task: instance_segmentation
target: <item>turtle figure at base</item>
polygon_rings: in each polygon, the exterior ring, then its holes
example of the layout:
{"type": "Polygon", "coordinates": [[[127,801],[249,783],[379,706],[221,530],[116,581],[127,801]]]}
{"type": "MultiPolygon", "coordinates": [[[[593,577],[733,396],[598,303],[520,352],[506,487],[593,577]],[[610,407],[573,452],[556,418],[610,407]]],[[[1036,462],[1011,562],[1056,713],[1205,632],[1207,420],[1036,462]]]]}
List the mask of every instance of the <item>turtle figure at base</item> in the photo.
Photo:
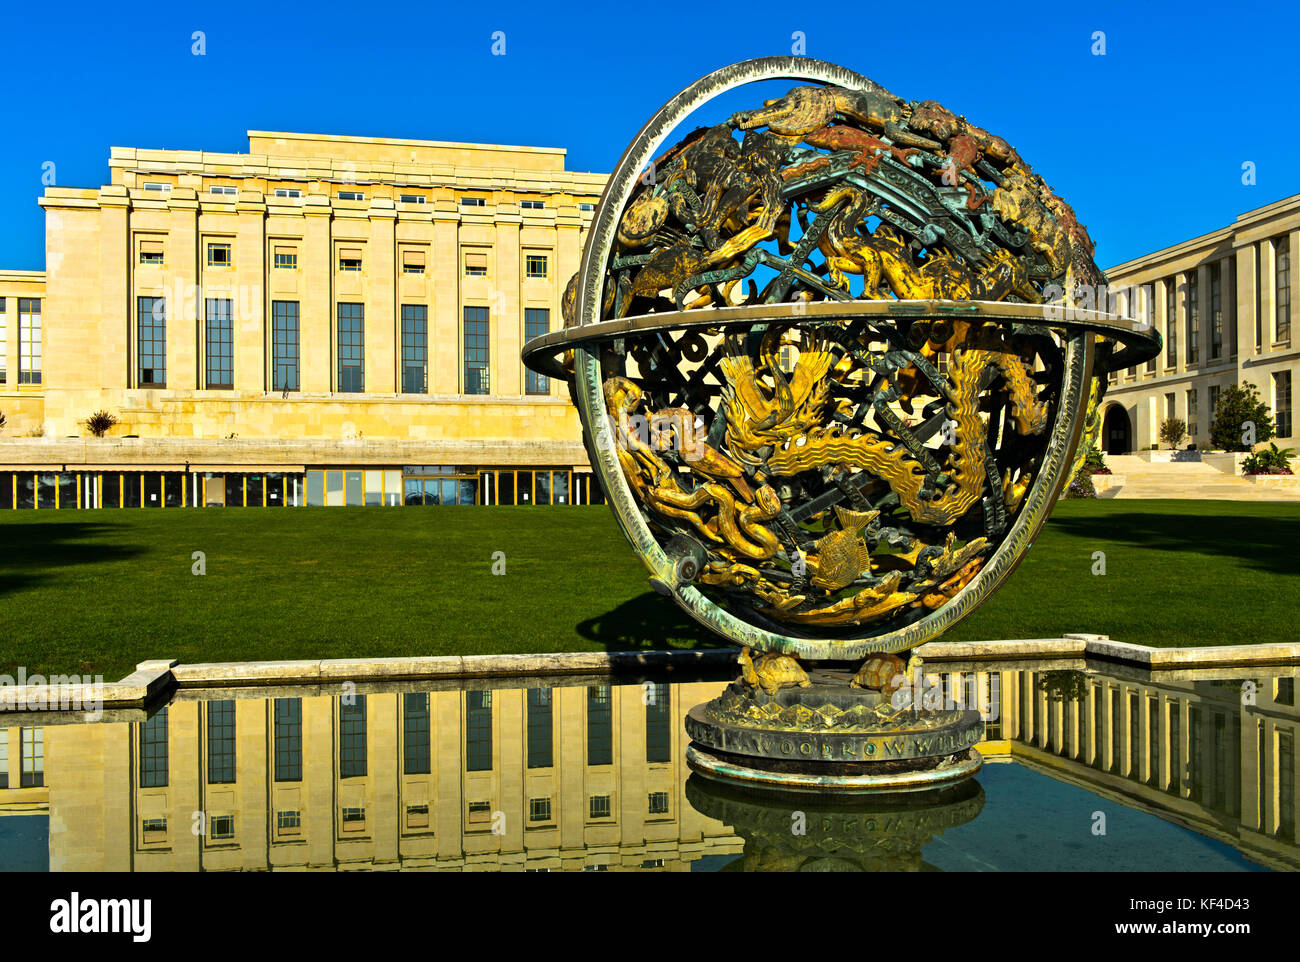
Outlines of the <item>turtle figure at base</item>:
{"type": "Polygon", "coordinates": [[[761,653],[756,661],[752,656],[750,648],[744,647],[738,659],[741,669],[741,677],[744,684],[750,687],[759,687],[769,695],[775,695],[778,690],[788,687],[810,687],[811,683],[806,673],[793,657],[774,652],[761,653]]]}

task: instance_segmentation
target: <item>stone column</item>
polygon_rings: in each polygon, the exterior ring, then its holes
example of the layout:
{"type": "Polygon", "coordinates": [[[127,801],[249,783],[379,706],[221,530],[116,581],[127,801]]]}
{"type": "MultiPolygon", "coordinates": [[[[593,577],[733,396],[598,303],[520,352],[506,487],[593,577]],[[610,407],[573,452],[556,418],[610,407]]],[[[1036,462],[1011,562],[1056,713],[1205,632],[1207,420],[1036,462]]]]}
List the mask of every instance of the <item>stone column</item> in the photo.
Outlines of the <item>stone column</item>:
{"type": "Polygon", "coordinates": [[[1264,239],[1259,242],[1260,261],[1259,282],[1260,288],[1258,300],[1260,313],[1262,348],[1263,353],[1269,353],[1276,336],[1276,283],[1275,279],[1276,253],[1275,245],[1272,239],[1264,239]]]}
{"type": "Polygon", "coordinates": [[[237,204],[237,237],[235,247],[236,272],[234,289],[230,292],[233,300],[234,384],[237,391],[264,392],[269,389],[266,355],[267,333],[265,291],[266,265],[265,202],[241,195],[237,204]]]}
{"type": "Polygon", "coordinates": [[[300,390],[309,393],[329,393],[331,385],[333,289],[334,269],[331,235],[332,212],[329,196],[324,194],[310,194],[303,200],[304,234],[300,256],[300,268],[303,282],[299,290],[300,376],[300,390]]]}
{"type": "Polygon", "coordinates": [[[521,266],[520,232],[522,220],[515,204],[500,204],[494,217],[495,239],[495,286],[489,326],[490,362],[490,394],[501,396],[521,396],[524,390],[520,353],[523,337],[523,313],[521,309],[521,266]]]}
{"type": "Polygon", "coordinates": [[[430,393],[454,395],[460,391],[461,343],[460,281],[462,269],[458,236],[459,215],[455,201],[436,201],[433,216],[433,244],[431,254],[432,264],[426,269],[431,273],[433,305],[429,326],[429,377],[430,393]]]}
{"type": "MultiPolygon", "coordinates": [[[[204,302],[198,269],[199,246],[198,229],[198,198],[193,188],[177,187],[169,195],[169,234],[166,253],[167,285],[165,290],[167,317],[166,343],[167,387],[175,392],[206,388],[202,363],[204,355],[204,302]]],[[[134,251],[128,248],[128,256],[134,257],[134,251]]]]}
{"type": "Polygon", "coordinates": [[[1198,346],[1199,353],[1198,364],[1198,369],[1203,371],[1207,366],[1210,360],[1211,326],[1209,264],[1203,263],[1196,268],[1198,289],[1197,300],[1199,329],[1198,346]]]}
{"type": "Polygon", "coordinates": [[[365,266],[367,280],[364,334],[365,393],[395,393],[398,389],[398,334],[400,327],[396,303],[396,283],[397,275],[395,229],[397,215],[394,203],[390,198],[376,197],[371,199],[369,212],[370,238],[366,253],[369,262],[365,266]]]}

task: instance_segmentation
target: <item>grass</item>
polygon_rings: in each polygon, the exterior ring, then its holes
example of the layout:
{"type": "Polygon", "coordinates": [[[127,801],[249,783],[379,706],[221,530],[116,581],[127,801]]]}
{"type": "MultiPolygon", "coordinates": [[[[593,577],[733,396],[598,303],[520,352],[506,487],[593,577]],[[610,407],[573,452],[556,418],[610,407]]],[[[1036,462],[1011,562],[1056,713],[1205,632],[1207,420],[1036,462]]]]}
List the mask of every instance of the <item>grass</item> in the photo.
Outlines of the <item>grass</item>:
{"type": "MultiPolygon", "coordinates": [[[[649,591],[645,572],[604,507],[216,510],[64,512],[6,512],[0,519],[0,670],[101,674],[116,680],[145,658],[170,657],[195,661],[566,651],[712,646],[719,643],[670,602],[649,591]],[[493,553],[505,552],[506,575],[492,575],[493,553]],[[194,551],[205,552],[206,575],[192,574],[194,551]]],[[[1080,500],[1062,502],[1036,544],[999,594],[945,636],[953,640],[1052,636],[1071,631],[1103,632],[1116,639],[1158,646],[1292,642],[1295,613],[1300,609],[1300,505],[1261,502],[1080,500]],[[1106,575],[1092,575],[1095,551],[1105,552],[1106,575]]]]}

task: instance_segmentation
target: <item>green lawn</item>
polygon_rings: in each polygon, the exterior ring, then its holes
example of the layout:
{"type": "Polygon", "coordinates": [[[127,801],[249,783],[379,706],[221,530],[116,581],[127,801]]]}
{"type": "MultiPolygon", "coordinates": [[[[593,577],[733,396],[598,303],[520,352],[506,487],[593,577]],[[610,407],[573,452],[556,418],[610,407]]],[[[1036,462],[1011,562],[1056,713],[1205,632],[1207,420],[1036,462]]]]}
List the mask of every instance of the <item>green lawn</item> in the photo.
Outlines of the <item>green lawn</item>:
{"type": "MultiPolygon", "coordinates": [[[[99,511],[95,512],[6,512],[0,519],[0,669],[122,676],[144,658],[175,657],[187,662],[424,654],[621,650],[717,644],[672,604],[649,591],[645,573],[604,507],[498,508],[99,511]],[[206,553],[206,576],[191,574],[194,551],[206,553]],[[493,552],[505,552],[506,575],[492,575],[493,552]]],[[[1300,598],[1300,505],[1296,504],[1103,500],[1061,502],[1040,539],[1000,593],[945,637],[956,640],[1053,636],[1069,631],[1099,632],[1121,640],[1160,646],[1294,641],[1300,598]],[[1092,575],[1094,550],[1106,554],[1106,575],[1092,575]]]]}

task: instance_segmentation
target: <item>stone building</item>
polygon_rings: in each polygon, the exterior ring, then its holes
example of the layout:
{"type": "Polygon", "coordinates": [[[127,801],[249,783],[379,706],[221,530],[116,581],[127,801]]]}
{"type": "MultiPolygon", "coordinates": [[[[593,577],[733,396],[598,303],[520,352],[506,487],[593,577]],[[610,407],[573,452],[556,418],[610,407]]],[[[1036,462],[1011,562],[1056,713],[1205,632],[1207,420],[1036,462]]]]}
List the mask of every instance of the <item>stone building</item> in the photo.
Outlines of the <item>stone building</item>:
{"type": "Polygon", "coordinates": [[[112,148],[109,184],[96,188],[49,187],[40,202],[46,213],[46,272],[0,272],[0,407],[7,419],[0,449],[0,507],[584,502],[593,491],[577,418],[563,386],[526,371],[518,358],[523,341],[560,323],[560,298],[577,262],[605,176],[567,171],[560,149],[250,132],[248,154],[112,148]],[[104,438],[92,438],[84,421],[100,409],[119,419],[104,438]]]}
{"type": "Polygon", "coordinates": [[[1293,333],[1300,325],[1300,297],[1296,295],[1293,259],[1300,246],[1300,194],[1241,214],[1232,224],[1106,270],[1112,296],[1111,307],[1154,324],[1164,336],[1164,352],[1148,363],[1113,374],[1103,408],[1102,449],[1120,455],[1158,445],[1160,423],[1169,416],[1185,419],[1190,443],[1206,449],[1217,399],[1223,388],[1243,382],[1253,383],[1275,416],[1281,448],[1294,436],[1293,384],[1300,369],[1300,346],[1293,333]]]}

